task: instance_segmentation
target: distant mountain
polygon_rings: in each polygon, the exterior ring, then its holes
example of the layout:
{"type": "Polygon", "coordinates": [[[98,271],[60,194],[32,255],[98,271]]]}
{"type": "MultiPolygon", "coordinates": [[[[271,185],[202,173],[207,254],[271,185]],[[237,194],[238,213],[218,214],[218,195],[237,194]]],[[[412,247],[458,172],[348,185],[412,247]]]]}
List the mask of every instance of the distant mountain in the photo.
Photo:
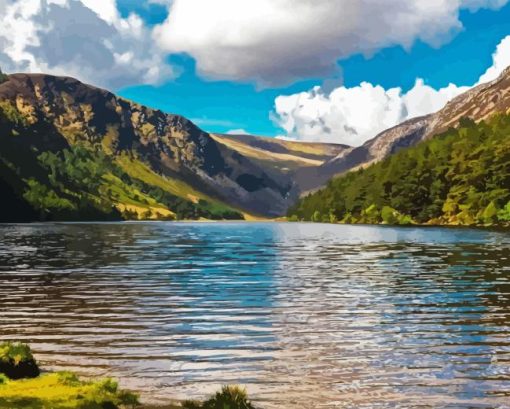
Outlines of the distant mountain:
{"type": "MultiPolygon", "coordinates": [[[[290,208],[288,214],[293,219],[331,222],[408,224],[417,223],[460,225],[510,225],[510,68],[496,80],[476,87],[452,100],[446,107],[437,113],[408,121],[382,133],[359,148],[348,149],[314,170],[300,170],[301,174],[312,171],[316,177],[314,182],[333,174],[341,174],[328,182],[326,187],[307,195],[290,208]]],[[[309,176],[306,182],[315,187],[309,176]]]]}
{"type": "Polygon", "coordinates": [[[381,133],[361,146],[348,149],[341,152],[334,158],[315,168],[299,170],[296,175],[296,182],[301,192],[305,192],[316,189],[333,177],[354,169],[367,166],[383,159],[403,148],[415,145],[453,127],[457,127],[461,118],[469,118],[476,122],[486,119],[495,113],[506,113],[510,108],[510,68],[507,68],[498,79],[488,83],[480,85],[456,97],[437,113],[422,117],[411,119],[381,133]]]}
{"type": "Polygon", "coordinates": [[[330,144],[305,143],[245,135],[223,135],[207,133],[182,116],[164,113],[118,97],[107,91],[82,83],[76,79],[39,74],[14,74],[0,77],[0,191],[3,210],[0,221],[33,220],[133,219],[231,219],[281,216],[305,193],[317,190],[333,177],[355,169],[364,168],[459,124],[464,117],[478,122],[498,112],[507,112],[510,107],[510,70],[506,70],[496,81],[476,87],[453,100],[437,113],[407,121],[380,134],[360,147],[330,144]]]}
{"type": "Polygon", "coordinates": [[[300,142],[289,140],[248,135],[226,135],[210,134],[214,139],[220,143],[226,145],[250,158],[252,160],[276,169],[281,172],[290,174],[300,168],[320,166],[329,160],[333,159],[342,152],[350,148],[346,145],[326,143],[300,142]]]}
{"type": "Polygon", "coordinates": [[[2,220],[129,218],[239,218],[255,216],[280,216],[297,199],[299,192],[293,181],[293,172],[302,167],[316,167],[333,158],[347,147],[332,145],[304,144],[246,136],[209,135],[182,116],[166,114],[120,98],[107,91],[90,86],[71,78],[31,74],[15,74],[5,77],[0,85],[0,188],[3,204],[2,220]]]}

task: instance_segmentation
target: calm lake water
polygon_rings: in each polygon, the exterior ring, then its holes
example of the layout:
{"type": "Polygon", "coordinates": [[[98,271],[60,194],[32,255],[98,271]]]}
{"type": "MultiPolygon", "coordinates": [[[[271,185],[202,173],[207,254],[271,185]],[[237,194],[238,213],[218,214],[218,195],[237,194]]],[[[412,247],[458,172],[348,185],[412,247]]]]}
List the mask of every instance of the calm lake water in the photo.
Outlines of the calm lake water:
{"type": "Polygon", "coordinates": [[[115,223],[107,224],[45,224],[0,226],[0,339],[29,341],[45,369],[72,369],[86,375],[110,375],[120,378],[123,386],[143,390],[150,399],[203,397],[223,384],[244,384],[260,408],[510,408],[510,233],[468,229],[376,227],[308,224],[244,223],[115,223]]]}

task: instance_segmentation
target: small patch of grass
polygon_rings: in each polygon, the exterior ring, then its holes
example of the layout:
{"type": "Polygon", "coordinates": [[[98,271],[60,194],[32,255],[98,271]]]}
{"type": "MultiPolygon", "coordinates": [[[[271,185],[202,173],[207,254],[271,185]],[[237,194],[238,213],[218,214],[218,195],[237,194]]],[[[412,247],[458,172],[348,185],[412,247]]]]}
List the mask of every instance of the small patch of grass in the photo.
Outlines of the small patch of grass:
{"type": "Polygon", "coordinates": [[[218,392],[206,401],[202,403],[195,401],[187,401],[183,403],[183,408],[186,409],[255,409],[254,407],[248,399],[246,389],[236,386],[224,386],[220,392],[218,392]]]}
{"type": "Polygon", "coordinates": [[[138,396],[130,392],[119,389],[117,382],[111,379],[107,379],[96,381],[82,381],[75,374],[67,372],[44,374],[36,378],[20,380],[10,380],[6,379],[0,380],[0,408],[22,409],[110,409],[139,407],[138,396]]]}

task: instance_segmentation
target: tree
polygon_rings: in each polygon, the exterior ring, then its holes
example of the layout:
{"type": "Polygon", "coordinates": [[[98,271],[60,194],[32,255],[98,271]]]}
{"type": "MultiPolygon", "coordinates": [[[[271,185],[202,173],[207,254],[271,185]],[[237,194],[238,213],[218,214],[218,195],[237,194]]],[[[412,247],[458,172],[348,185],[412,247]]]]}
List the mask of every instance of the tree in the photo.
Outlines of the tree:
{"type": "Polygon", "coordinates": [[[499,211],[497,216],[498,216],[499,221],[504,222],[510,222],[510,200],[505,206],[504,208],[499,211]]]}
{"type": "Polygon", "coordinates": [[[494,202],[492,201],[491,201],[484,210],[482,214],[482,219],[483,223],[488,224],[492,224],[497,222],[498,210],[494,202]]]}
{"type": "Polygon", "coordinates": [[[7,81],[8,79],[8,75],[4,74],[2,70],[1,69],[0,67],[0,84],[7,81]]]}

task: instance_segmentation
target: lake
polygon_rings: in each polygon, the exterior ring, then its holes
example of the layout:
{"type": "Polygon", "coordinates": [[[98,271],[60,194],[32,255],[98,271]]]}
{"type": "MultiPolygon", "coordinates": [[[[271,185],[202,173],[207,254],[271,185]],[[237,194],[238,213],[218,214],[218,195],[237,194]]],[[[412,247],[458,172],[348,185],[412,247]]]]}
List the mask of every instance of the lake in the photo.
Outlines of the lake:
{"type": "Polygon", "coordinates": [[[29,341],[44,369],[75,370],[84,375],[119,377],[123,386],[144,391],[146,398],[159,403],[169,398],[201,398],[225,384],[244,384],[257,405],[264,408],[510,408],[510,232],[469,229],[262,223],[88,223],[0,225],[0,339],[29,341]]]}

